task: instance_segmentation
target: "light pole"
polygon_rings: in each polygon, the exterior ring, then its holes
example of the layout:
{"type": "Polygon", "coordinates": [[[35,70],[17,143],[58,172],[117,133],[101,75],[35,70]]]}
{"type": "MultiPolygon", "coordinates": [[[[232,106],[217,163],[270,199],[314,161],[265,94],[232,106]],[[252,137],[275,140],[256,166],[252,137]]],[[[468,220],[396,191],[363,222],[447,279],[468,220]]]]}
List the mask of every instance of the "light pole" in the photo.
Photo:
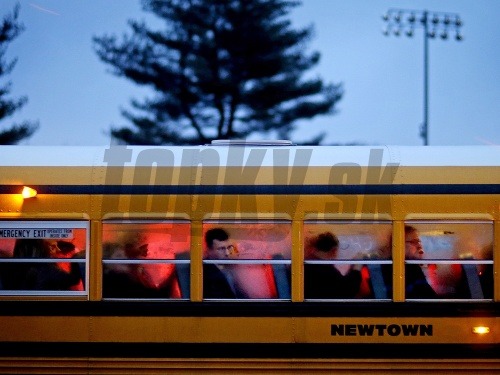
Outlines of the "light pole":
{"type": "Polygon", "coordinates": [[[407,37],[412,37],[416,28],[423,28],[424,44],[424,83],[423,114],[423,121],[420,131],[420,135],[423,139],[425,145],[429,145],[428,136],[428,129],[429,127],[428,118],[428,42],[429,38],[433,39],[439,37],[444,40],[448,39],[452,32],[457,41],[464,39],[460,33],[460,28],[463,24],[461,19],[457,13],[448,13],[423,10],[411,10],[390,8],[382,18],[386,22],[386,26],[383,32],[386,36],[393,34],[399,36],[404,33],[407,37]]]}

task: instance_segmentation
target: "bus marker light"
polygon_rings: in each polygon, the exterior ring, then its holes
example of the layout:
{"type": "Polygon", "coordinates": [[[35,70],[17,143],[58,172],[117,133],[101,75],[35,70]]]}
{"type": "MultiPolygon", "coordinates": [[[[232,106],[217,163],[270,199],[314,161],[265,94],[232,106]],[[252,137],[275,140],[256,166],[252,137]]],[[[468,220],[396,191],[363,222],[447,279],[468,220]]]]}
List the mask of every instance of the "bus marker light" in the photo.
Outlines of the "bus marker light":
{"type": "Polygon", "coordinates": [[[472,332],[476,334],[483,335],[481,334],[486,334],[490,332],[490,328],[485,326],[477,326],[472,328],[472,332]]]}
{"type": "Polygon", "coordinates": [[[38,192],[34,189],[27,186],[24,186],[22,192],[22,197],[25,199],[36,197],[37,193],[38,192]]]}

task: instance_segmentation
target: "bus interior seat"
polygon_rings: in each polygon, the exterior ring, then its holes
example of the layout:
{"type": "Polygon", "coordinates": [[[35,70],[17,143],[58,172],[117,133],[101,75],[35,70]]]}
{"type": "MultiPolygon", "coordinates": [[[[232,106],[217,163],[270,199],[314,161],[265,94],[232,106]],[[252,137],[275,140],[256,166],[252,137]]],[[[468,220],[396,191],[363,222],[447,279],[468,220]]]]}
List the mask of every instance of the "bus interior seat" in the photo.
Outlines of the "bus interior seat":
{"type": "MultiPolygon", "coordinates": [[[[180,263],[176,263],[176,273],[182,298],[189,299],[190,297],[190,264],[180,263]]],[[[175,260],[190,260],[190,252],[182,252],[175,255],[175,260]]]]}
{"type": "Polygon", "coordinates": [[[375,299],[383,299],[387,298],[387,289],[383,278],[381,264],[368,264],[367,267],[369,271],[370,276],[370,280],[371,286],[373,293],[375,299]]]}
{"type": "MultiPolygon", "coordinates": [[[[278,297],[280,299],[291,299],[291,291],[287,265],[283,264],[272,264],[272,268],[276,286],[278,297]]],[[[276,254],[271,258],[274,260],[284,260],[283,256],[280,254],[276,254]]]]}
{"type": "Polygon", "coordinates": [[[81,280],[84,286],[86,285],[86,264],[84,263],[78,263],[78,267],[80,274],[81,280]]]}
{"type": "Polygon", "coordinates": [[[484,295],[481,284],[476,265],[474,264],[462,264],[462,268],[465,275],[471,298],[474,299],[484,299],[484,295]]]}

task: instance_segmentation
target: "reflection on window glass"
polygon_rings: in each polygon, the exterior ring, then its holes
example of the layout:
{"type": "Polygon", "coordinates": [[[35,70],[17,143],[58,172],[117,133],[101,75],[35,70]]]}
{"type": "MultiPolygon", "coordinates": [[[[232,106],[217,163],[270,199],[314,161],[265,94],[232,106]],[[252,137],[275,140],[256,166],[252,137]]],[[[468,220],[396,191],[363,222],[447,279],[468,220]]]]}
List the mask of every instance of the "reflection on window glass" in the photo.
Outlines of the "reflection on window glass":
{"type": "Polygon", "coordinates": [[[304,227],[304,299],[390,299],[392,295],[391,229],[391,224],[387,222],[305,222],[304,227]]]}
{"type": "Polygon", "coordinates": [[[240,222],[204,222],[203,227],[204,241],[203,294],[204,298],[224,299],[228,298],[273,299],[277,298],[290,299],[291,227],[290,222],[262,221],[242,221],[240,222]]]}
{"type": "Polygon", "coordinates": [[[88,233],[88,224],[84,222],[8,221],[1,221],[0,226],[0,294],[32,294],[34,290],[39,294],[63,294],[67,295],[78,294],[86,290],[86,268],[88,233]]]}
{"type": "Polygon", "coordinates": [[[434,222],[415,222],[407,222],[405,229],[405,250],[406,264],[405,268],[406,292],[406,297],[411,299],[428,298],[451,299],[491,299],[493,294],[493,226],[491,222],[434,222]]]}
{"type": "Polygon", "coordinates": [[[189,280],[190,268],[189,264],[190,234],[190,223],[186,221],[174,221],[170,222],[107,222],[103,224],[103,298],[189,298],[189,280]]]}

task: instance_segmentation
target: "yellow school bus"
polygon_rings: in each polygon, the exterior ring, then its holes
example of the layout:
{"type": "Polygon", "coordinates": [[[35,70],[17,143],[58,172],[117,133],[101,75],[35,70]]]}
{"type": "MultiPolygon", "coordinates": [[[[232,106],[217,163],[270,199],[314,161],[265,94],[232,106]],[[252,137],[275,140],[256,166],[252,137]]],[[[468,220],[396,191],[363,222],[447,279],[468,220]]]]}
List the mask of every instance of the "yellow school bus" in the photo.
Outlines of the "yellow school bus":
{"type": "Polygon", "coordinates": [[[500,148],[493,146],[406,147],[386,146],[297,146],[287,142],[221,142],[191,147],[144,146],[64,147],[0,146],[0,373],[190,373],[204,371],[250,373],[313,373],[383,371],[500,372],[500,148]]]}

